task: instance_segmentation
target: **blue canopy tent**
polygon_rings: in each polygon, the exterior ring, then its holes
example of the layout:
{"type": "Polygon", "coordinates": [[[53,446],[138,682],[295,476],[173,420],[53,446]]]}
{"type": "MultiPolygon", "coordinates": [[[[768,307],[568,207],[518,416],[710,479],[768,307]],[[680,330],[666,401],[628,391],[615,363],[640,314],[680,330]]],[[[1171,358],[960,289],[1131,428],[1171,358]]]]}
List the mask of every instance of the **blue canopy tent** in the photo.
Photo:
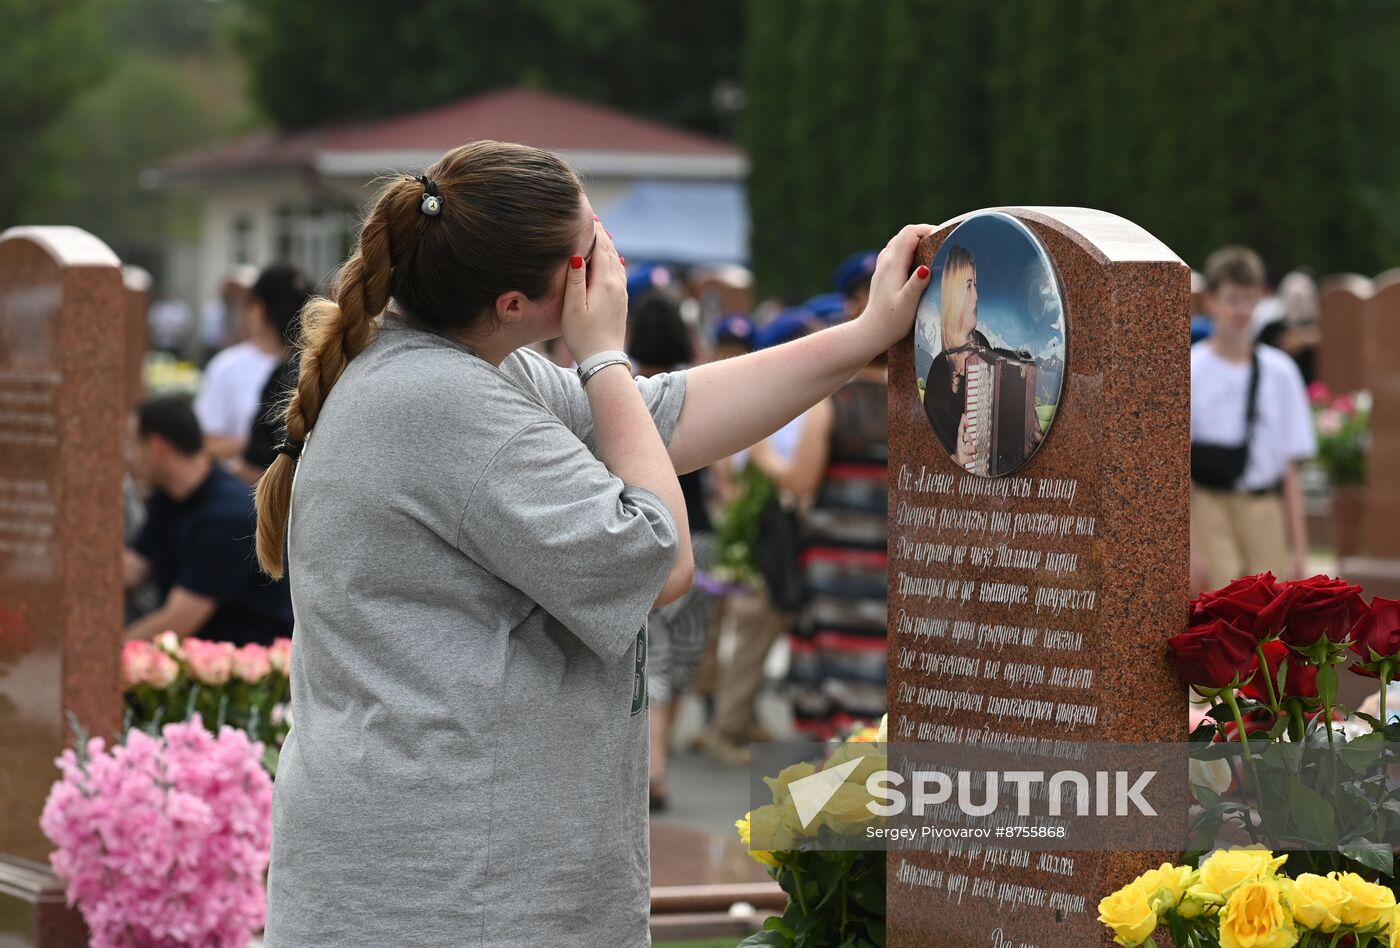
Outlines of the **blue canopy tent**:
{"type": "Polygon", "coordinates": [[[749,219],[744,188],[738,183],[698,183],[640,182],[631,186],[616,200],[599,212],[622,255],[633,260],[649,260],[686,266],[725,263],[748,264],[749,219]]]}

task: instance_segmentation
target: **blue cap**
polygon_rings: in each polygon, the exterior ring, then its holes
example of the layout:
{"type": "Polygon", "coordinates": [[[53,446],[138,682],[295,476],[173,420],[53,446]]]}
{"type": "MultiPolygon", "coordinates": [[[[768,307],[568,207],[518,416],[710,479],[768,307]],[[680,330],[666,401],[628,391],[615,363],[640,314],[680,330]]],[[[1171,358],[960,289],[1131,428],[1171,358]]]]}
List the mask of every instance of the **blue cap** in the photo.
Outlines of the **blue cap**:
{"type": "Polygon", "coordinates": [[[627,291],[629,298],[635,298],[653,289],[669,286],[673,281],[673,274],[664,264],[644,262],[629,265],[627,269],[627,291]]]}
{"type": "Polygon", "coordinates": [[[869,278],[875,272],[877,260],[877,251],[865,250],[850,255],[843,259],[836,269],[833,276],[833,286],[835,291],[845,296],[849,296],[857,283],[869,278]]]}
{"type": "Polygon", "coordinates": [[[846,298],[840,293],[833,292],[818,295],[809,299],[802,304],[802,308],[807,310],[829,323],[838,323],[844,320],[846,315],[846,298]]]}
{"type": "Polygon", "coordinates": [[[762,349],[784,343],[814,330],[824,328],[828,323],[819,316],[802,306],[797,306],[783,311],[767,324],[757,329],[754,334],[754,349],[762,349]]]}
{"type": "Polygon", "coordinates": [[[753,347],[755,331],[751,321],[742,315],[734,314],[727,314],[721,318],[715,326],[714,335],[715,345],[735,343],[748,347],[753,347]]]}

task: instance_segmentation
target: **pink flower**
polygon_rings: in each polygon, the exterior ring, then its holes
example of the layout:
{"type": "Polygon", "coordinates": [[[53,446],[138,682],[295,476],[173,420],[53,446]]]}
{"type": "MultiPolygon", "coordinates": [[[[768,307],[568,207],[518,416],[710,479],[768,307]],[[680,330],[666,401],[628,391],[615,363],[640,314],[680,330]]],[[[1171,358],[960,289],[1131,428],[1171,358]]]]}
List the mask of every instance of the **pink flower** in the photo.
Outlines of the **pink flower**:
{"type": "Polygon", "coordinates": [[[229,642],[212,642],[190,637],[183,640],[185,658],[190,667],[192,675],[199,683],[209,685],[222,685],[227,683],[232,673],[233,656],[236,648],[229,642]]]}
{"type": "Polygon", "coordinates": [[[1318,433],[1324,435],[1332,435],[1340,431],[1344,420],[1342,414],[1334,408],[1327,408],[1319,412],[1316,419],[1316,425],[1318,433]]]}
{"type": "Polygon", "coordinates": [[[150,662],[146,672],[145,682],[154,688],[163,690],[170,687],[178,677],[180,670],[179,663],[165,652],[153,649],[150,658],[150,662]]]}
{"type": "Polygon", "coordinates": [[[278,637],[269,649],[269,659],[273,670],[284,677],[290,677],[290,663],[292,647],[292,639],[285,637],[278,637]]]}
{"type": "Polygon", "coordinates": [[[232,674],[240,680],[250,683],[257,683],[270,674],[271,666],[268,648],[257,643],[248,643],[237,649],[232,658],[232,674]]]}
{"type": "Polygon", "coordinates": [[[134,730],[108,753],[101,738],[88,741],[82,766],[73,750],[65,750],[56,761],[62,775],[50,791],[39,825],[54,845],[51,863],[87,922],[94,948],[205,946],[244,946],[265,920],[264,874],[269,859],[272,783],[260,764],[263,748],[244,733],[225,726],[217,736],[207,733],[198,717],[190,722],[168,725],[159,739],[134,730]]]}
{"type": "Polygon", "coordinates": [[[147,680],[153,657],[158,654],[149,642],[142,640],[130,640],[123,643],[121,661],[123,687],[129,689],[147,680]]]}
{"type": "Polygon", "coordinates": [[[1329,387],[1321,381],[1315,381],[1308,386],[1307,392],[1309,399],[1314,406],[1324,405],[1331,400],[1331,392],[1329,387]]]}
{"type": "Polygon", "coordinates": [[[1354,413],[1356,406],[1353,397],[1349,394],[1343,394],[1338,396],[1332,403],[1331,407],[1345,416],[1354,413]]]}

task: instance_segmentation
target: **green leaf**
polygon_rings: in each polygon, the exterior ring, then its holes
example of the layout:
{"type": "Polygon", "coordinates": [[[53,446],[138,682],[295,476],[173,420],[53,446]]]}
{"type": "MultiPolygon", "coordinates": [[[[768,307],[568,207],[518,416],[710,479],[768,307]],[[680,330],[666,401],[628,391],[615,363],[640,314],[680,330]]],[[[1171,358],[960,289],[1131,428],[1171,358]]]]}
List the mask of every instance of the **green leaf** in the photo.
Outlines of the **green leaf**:
{"type": "Polygon", "coordinates": [[[736,948],[790,948],[792,943],[788,936],[780,932],[769,930],[764,930],[751,935],[739,944],[736,948]]]}
{"type": "MultiPolygon", "coordinates": [[[[1341,848],[1341,854],[1349,859],[1382,873],[1389,877],[1394,875],[1393,854],[1389,848],[1381,844],[1372,843],[1362,846],[1341,848]]],[[[1361,844],[1369,841],[1362,840],[1361,844]]]]}
{"type": "Polygon", "coordinates": [[[1293,779],[1289,791],[1289,800],[1293,825],[1300,840],[1310,844],[1314,844],[1313,848],[1326,848],[1335,844],[1338,836],[1333,807],[1327,800],[1299,781],[1293,779]]]}

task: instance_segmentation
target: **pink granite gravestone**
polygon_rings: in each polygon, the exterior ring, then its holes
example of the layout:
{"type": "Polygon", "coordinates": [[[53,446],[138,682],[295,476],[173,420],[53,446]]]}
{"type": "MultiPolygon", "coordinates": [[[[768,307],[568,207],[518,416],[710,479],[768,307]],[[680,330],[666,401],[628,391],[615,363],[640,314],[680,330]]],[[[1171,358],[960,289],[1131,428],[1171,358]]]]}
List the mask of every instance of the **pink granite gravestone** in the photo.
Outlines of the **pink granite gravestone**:
{"type": "Polygon", "coordinates": [[[122,726],[120,673],[123,416],[128,407],[127,320],[129,301],[118,260],[105,243],[72,227],[21,227],[0,233],[0,763],[0,944],[67,948],[88,943],[81,919],[65,908],[63,887],[48,869],[49,844],[39,828],[39,815],[57,771],[52,761],[72,739],[65,715],[71,711],[91,734],[114,739],[122,726]]]}
{"type": "Polygon", "coordinates": [[[1372,397],[1370,424],[1371,440],[1367,457],[1367,482],[1364,494],[1364,513],[1361,525],[1361,545],[1357,555],[1344,556],[1339,566],[1340,575],[1363,586],[1368,594],[1400,599],[1400,498],[1391,479],[1400,459],[1400,270],[1390,270],[1378,276],[1369,284],[1370,292],[1362,301],[1367,335],[1363,374],[1372,397]]]}
{"type": "MultiPolygon", "coordinates": [[[[889,733],[893,742],[1005,736],[1104,742],[1183,741],[1187,735],[1187,698],[1181,680],[1165,659],[1165,640],[1184,623],[1188,588],[1189,488],[1189,269],[1164,245],[1136,224],[1087,208],[996,208],[1028,228],[1057,270],[1063,319],[1062,367],[1041,358],[1038,372],[1063,372],[1052,416],[1038,450],[1004,477],[982,477],[955,463],[935,434],[920,394],[914,337],[895,346],[890,360],[889,733]]],[[[889,853],[888,928],[890,946],[1072,948],[1113,943],[1096,919],[1098,899],[1171,854],[1091,852],[986,862],[914,849],[889,853]]],[[[937,251],[968,215],[946,223],[921,245],[915,262],[936,265],[929,294],[940,286],[937,251]]],[[[986,254],[976,260],[981,325],[987,320],[996,268],[986,254]]]]}

